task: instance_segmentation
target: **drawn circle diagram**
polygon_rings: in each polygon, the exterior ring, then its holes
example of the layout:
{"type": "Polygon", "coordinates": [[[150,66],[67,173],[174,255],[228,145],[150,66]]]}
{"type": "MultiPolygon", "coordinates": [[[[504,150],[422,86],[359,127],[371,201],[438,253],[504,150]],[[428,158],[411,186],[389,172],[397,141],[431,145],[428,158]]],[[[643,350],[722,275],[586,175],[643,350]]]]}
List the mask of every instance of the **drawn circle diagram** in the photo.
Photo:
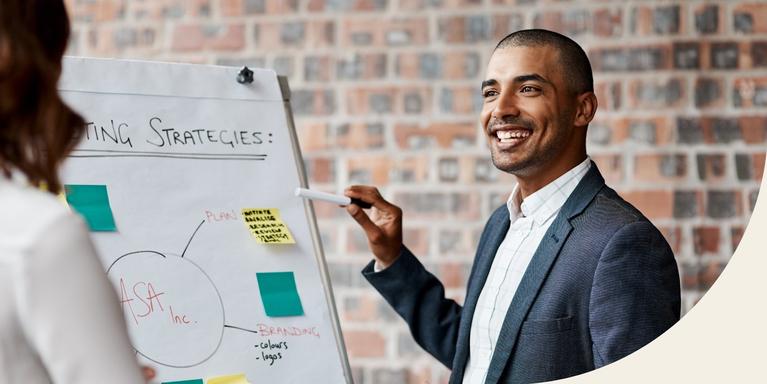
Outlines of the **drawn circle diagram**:
{"type": "Polygon", "coordinates": [[[178,368],[191,367],[205,362],[217,351],[223,338],[225,319],[222,299],[216,287],[206,273],[191,260],[178,256],[148,250],[128,253],[120,257],[109,267],[107,274],[117,288],[133,346],[140,355],[160,365],[178,368]]]}

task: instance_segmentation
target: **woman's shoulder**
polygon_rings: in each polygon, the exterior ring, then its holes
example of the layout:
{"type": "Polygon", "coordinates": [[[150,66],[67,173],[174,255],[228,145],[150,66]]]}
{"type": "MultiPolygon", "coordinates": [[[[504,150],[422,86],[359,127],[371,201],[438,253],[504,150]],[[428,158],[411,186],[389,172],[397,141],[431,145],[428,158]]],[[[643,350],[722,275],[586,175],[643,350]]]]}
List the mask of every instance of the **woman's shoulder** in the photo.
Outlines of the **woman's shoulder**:
{"type": "Polygon", "coordinates": [[[36,241],[39,237],[44,236],[46,231],[55,230],[55,225],[76,225],[77,219],[66,204],[54,195],[37,189],[33,187],[13,182],[0,182],[0,244],[22,244],[36,241]]]}

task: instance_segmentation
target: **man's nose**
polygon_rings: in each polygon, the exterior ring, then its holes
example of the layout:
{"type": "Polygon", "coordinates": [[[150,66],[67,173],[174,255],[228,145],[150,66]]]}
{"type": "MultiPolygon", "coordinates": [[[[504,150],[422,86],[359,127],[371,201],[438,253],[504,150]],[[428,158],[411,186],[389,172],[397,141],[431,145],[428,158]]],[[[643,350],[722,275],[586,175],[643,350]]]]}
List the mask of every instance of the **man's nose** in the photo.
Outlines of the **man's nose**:
{"type": "Polygon", "coordinates": [[[494,107],[491,113],[491,117],[498,119],[502,119],[506,116],[519,116],[518,100],[519,102],[517,95],[513,92],[501,92],[497,99],[494,107]]]}

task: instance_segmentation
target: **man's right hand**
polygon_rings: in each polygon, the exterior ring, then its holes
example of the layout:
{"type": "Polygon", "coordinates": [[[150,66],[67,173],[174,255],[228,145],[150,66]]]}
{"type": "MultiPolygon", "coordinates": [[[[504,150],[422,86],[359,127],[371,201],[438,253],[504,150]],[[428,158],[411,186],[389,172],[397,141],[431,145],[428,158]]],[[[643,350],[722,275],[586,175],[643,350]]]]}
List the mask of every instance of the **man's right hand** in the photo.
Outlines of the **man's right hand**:
{"type": "Polygon", "coordinates": [[[367,237],[369,246],[377,261],[379,268],[386,268],[394,262],[399,255],[402,244],[402,210],[384,199],[376,187],[355,185],[346,189],[344,193],[347,197],[359,199],[372,205],[370,216],[355,204],[351,204],[346,207],[347,211],[358,223],[363,229],[367,237]]]}

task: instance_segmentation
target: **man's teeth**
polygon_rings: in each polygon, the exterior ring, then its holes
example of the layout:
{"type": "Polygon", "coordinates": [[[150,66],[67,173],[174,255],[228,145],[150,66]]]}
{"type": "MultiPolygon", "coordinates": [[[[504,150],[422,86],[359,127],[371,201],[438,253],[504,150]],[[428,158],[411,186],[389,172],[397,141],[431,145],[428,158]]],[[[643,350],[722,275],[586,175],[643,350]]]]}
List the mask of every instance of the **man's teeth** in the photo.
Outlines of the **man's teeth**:
{"type": "Polygon", "coordinates": [[[521,130],[505,131],[501,130],[496,132],[497,138],[502,141],[506,140],[517,139],[525,138],[531,135],[531,132],[527,130],[521,130]]]}

